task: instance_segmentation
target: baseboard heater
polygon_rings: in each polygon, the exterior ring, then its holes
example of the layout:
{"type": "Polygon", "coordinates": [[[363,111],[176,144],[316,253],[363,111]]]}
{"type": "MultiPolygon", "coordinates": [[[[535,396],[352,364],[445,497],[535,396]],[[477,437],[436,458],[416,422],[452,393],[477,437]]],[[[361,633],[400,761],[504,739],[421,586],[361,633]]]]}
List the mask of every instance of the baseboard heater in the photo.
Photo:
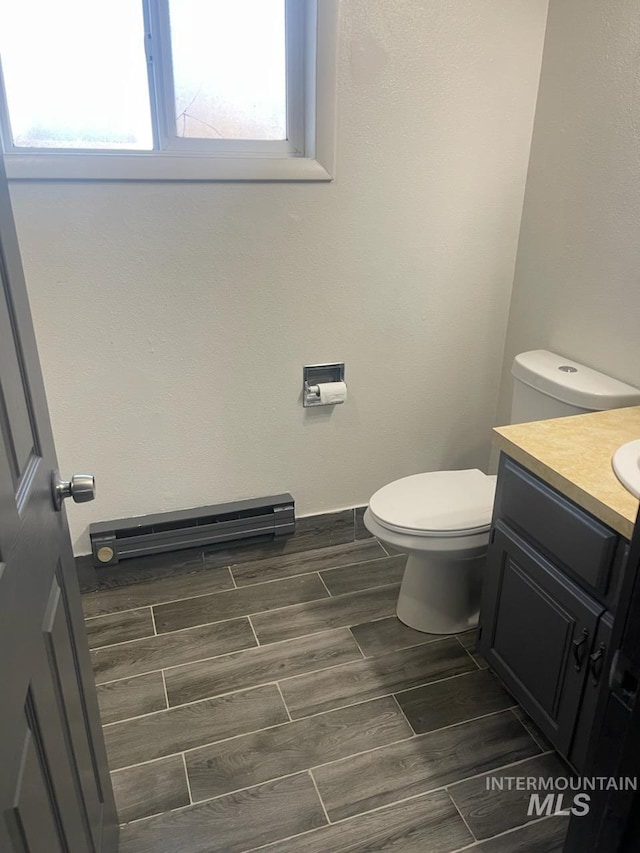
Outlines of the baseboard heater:
{"type": "Polygon", "coordinates": [[[94,565],[101,566],[117,564],[124,559],[220,543],[225,543],[257,537],[278,537],[292,534],[295,530],[295,501],[289,493],[279,495],[190,509],[91,524],[89,529],[94,565]]]}

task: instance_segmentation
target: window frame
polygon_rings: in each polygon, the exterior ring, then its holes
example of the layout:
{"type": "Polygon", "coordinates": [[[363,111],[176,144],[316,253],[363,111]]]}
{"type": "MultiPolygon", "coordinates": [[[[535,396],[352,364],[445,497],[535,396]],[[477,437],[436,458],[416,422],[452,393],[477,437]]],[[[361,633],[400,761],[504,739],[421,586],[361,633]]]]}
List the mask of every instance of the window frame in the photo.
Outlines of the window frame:
{"type": "Polygon", "coordinates": [[[154,151],[116,151],[88,149],[33,149],[15,148],[12,143],[4,84],[0,67],[0,126],[7,177],[13,181],[46,180],[183,181],[329,181],[333,179],[335,159],[335,120],[338,0],[285,0],[287,52],[287,116],[288,140],[204,140],[181,138],[173,130],[175,113],[169,27],[169,0],[143,0],[145,39],[154,140],[154,151]]]}

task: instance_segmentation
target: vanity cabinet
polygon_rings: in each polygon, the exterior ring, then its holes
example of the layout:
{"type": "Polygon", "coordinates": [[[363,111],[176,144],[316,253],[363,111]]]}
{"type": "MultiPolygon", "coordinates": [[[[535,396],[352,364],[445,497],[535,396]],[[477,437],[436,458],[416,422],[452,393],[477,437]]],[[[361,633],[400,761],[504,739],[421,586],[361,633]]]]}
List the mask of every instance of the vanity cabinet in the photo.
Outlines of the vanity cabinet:
{"type": "Polygon", "coordinates": [[[628,544],[615,532],[505,455],[501,457],[481,611],[478,646],[490,665],[557,750],[579,770],[587,763],[598,697],[612,655],[609,639],[628,544]]]}

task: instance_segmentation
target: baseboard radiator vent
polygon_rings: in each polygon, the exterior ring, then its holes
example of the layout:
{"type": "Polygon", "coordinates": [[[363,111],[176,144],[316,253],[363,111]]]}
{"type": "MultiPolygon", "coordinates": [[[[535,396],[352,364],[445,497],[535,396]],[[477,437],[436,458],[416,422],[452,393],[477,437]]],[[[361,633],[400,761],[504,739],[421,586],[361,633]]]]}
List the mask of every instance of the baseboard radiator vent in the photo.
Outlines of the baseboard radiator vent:
{"type": "Polygon", "coordinates": [[[292,534],[295,530],[294,500],[289,493],[191,509],[90,524],[89,529],[94,566],[114,565],[125,559],[220,543],[226,543],[257,537],[278,537],[292,534]]]}

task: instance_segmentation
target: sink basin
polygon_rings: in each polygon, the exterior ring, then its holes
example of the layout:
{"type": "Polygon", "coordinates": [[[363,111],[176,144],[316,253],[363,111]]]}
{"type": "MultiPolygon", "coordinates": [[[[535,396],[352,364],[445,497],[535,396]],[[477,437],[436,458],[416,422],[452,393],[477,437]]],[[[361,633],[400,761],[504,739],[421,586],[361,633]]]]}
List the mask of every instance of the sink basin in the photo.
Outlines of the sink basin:
{"type": "Polygon", "coordinates": [[[612,458],[612,463],[615,474],[624,486],[636,497],[640,497],[640,439],[627,443],[619,448],[614,454],[612,458]]]}

